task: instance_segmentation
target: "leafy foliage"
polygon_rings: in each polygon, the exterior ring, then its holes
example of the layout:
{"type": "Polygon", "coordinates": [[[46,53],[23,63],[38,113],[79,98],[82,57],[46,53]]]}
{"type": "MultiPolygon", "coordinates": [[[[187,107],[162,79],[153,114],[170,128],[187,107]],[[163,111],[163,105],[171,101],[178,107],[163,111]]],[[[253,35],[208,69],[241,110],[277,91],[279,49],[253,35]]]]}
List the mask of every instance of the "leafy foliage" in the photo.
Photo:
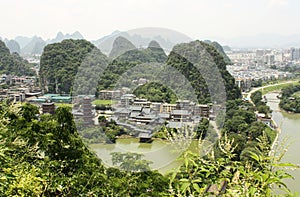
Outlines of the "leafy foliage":
{"type": "Polygon", "coordinates": [[[1,102],[0,111],[0,177],[0,191],[2,196],[196,196],[203,195],[208,186],[214,184],[219,184],[223,181],[227,182],[226,190],[222,194],[226,196],[269,196],[273,195],[274,188],[280,188],[289,195],[289,191],[283,183],[283,179],[291,177],[281,168],[286,167],[296,167],[290,164],[283,164],[279,162],[283,155],[281,151],[270,152],[268,148],[269,141],[265,135],[261,136],[256,146],[250,147],[242,152],[246,159],[241,161],[235,161],[236,138],[229,138],[226,133],[218,143],[220,151],[223,153],[223,157],[214,157],[213,153],[206,158],[188,152],[183,155],[183,165],[174,173],[164,176],[155,171],[147,171],[150,163],[141,159],[142,155],[131,153],[133,154],[114,153],[113,162],[127,171],[121,171],[115,168],[105,168],[98,159],[82,142],[75,129],[72,115],[66,106],[58,108],[55,115],[41,115],[38,120],[38,108],[29,104],[19,104],[9,105],[1,102]]]}
{"type": "MultiPolygon", "coordinates": [[[[115,56],[112,62],[108,66],[105,70],[100,80],[98,89],[101,90],[106,89],[110,89],[114,88],[115,84],[118,80],[120,76],[130,69],[140,64],[145,63],[162,63],[166,61],[167,57],[165,53],[158,43],[153,41],[149,43],[149,47],[145,49],[136,49],[129,46],[125,43],[129,42],[128,40],[124,40],[125,38],[121,39],[115,40],[116,45],[127,46],[127,48],[123,48],[119,56],[115,56]]],[[[144,72],[138,74],[136,77],[138,79],[139,77],[143,77],[144,72]]],[[[111,51],[117,50],[116,48],[111,51]]],[[[132,83],[130,81],[126,83],[132,83]]]]}
{"type": "Polygon", "coordinates": [[[228,66],[229,65],[233,63],[231,61],[230,59],[226,54],[224,51],[223,47],[218,43],[219,42],[213,41],[213,42],[209,40],[205,40],[204,42],[210,45],[211,45],[217,49],[219,53],[223,56],[224,60],[228,66]]]}
{"type": "Polygon", "coordinates": [[[120,169],[126,171],[131,171],[135,172],[144,171],[149,171],[150,169],[149,164],[153,163],[152,162],[145,160],[143,160],[141,159],[143,155],[142,154],[134,153],[126,153],[114,152],[110,154],[112,155],[112,161],[113,165],[119,165],[120,169]]]}
{"type": "MultiPolygon", "coordinates": [[[[241,97],[240,92],[238,88],[235,84],[234,78],[230,75],[226,69],[226,64],[222,56],[214,47],[210,45],[200,41],[196,41],[186,44],[180,44],[175,46],[171,52],[168,57],[167,64],[168,64],[175,68],[188,79],[194,89],[198,99],[199,103],[206,103],[210,102],[210,91],[219,92],[217,89],[215,90],[213,89],[209,90],[207,86],[208,83],[212,84],[216,84],[220,83],[220,80],[224,81],[225,90],[227,94],[227,99],[231,100],[241,97]],[[185,54],[191,59],[196,59],[199,53],[203,53],[203,49],[204,49],[207,54],[203,54],[198,65],[201,67],[197,68],[190,62],[184,57],[178,54],[185,54]],[[222,78],[223,79],[217,79],[216,76],[210,76],[215,74],[211,72],[210,64],[215,64],[218,70],[215,72],[219,72],[222,78]],[[203,77],[204,74],[207,75],[206,78],[211,81],[206,81],[203,77]],[[199,47],[204,48],[199,50],[199,47]]],[[[224,97],[224,95],[219,95],[220,97],[224,97]]],[[[216,88],[218,87],[211,87],[216,88]]]]}
{"type": "Polygon", "coordinates": [[[300,91],[300,84],[296,84],[298,85],[289,85],[289,86],[282,89],[281,94],[282,96],[279,105],[281,108],[287,111],[296,113],[300,113],[300,98],[297,94],[293,94],[300,91]]]}
{"type": "MultiPolygon", "coordinates": [[[[257,122],[255,112],[256,108],[250,104],[239,99],[235,100],[228,101],[226,106],[227,110],[224,124],[222,130],[221,141],[227,134],[229,139],[233,140],[233,145],[235,146],[234,153],[235,155],[234,160],[238,160],[237,161],[250,159],[250,154],[246,159],[245,151],[251,148],[257,148],[258,144],[263,137],[266,137],[267,144],[266,147],[269,150],[275,138],[276,132],[263,123],[261,122],[257,122]]],[[[222,152],[216,144],[214,148],[216,158],[217,157],[222,157],[224,156],[222,152]]],[[[260,98],[256,100],[260,102],[260,98]]]]}
{"type": "Polygon", "coordinates": [[[145,98],[152,102],[161,102],[174,103],[178,100],[176,96],[169,88],[164,85],[163,85],[153,82],[145,84],[141,86],[140,86],[134,90],[133,94],[140,98],[145,98]]]}
{"type": "Polygon", "coordinates": [[[51,44],[46,46],[43,53],[41,57],[41,63],[40,74],[42,86],[45,87],[46,92],[59,93],[64,93],[66,94],[71,93],[74,80],[79,68],[82,63],[84,64],[82,70],[80,72],[84,79],[79,79],[77,86],[80,85],[88,89],[79,89],[82,91],[78,93],[89,91],[90,87],[88,79],[97,81],[100,70],[94,69],[103,62],[107,62],[107,58],[93,45],[89,42],[84,40],[65,40],[60,43],[51,44]]]}
{"type": "Polygon", "coordinates": [[[0,183],[0,192],[2,196],[125,196],[138,196],[147,194],[157,196],[167,193],[168,179],[157,172],[148,171],[146,172],[121,172],[120,170],[112,168],[104,168],[99,159],[83,143],[81,139],[78,135],[74,126],[73,118],[68,107],[61,107],[57,109],[55,115],[41,115],[39,119],[37,118],[38,108],[28,104],[19,105],[21,104],[8,105],[1,102],[0,109],[0,174],[1,178],[0,183]]]}
{"type": "MultiPolygon", "coordinates": [[[[286,194],[292,195],[282,180],[286,178],[291,178],[291,176],[283,170],[283,167],[295,167],[294,165],[288,164],[281,164],[280,159],[282,155],[271,155],[258,153],[255,153],[255,148],[248,151],[251,160],[242,161],[236,161],[232,159],[235,157],[234,151],[236,146],[232,143],[235,141],[226,137],[221,141],[219,143],[220,148],[224,154],[224,157],[220,158],[216,158],[212,155],[209,155],[210,159],[205,159],[189,152],[185,153],[182,159],[184,163],[177,172],[170,174],[170,183],[171,191],[173,196],[193,196],[212,195],[216,196],[220,195],[225,196],[275,196],[278,188],[286,194]],[[223,182],[225,187],[221,192],[220,187],[223,182]],[[210,187],[217,189],[214,190],[209,190],[210,187]],[[215,184],[215,188],[211,186],[215,184]]],[[[263,141],[262,145],[266,143],[263,141]]]]}
{"type": "Polygon", "coordinates": [[[251,99],[254,104],[255,104],[256,109],[259,113],[263,113],[267,116],[265,117],[269,117],[269,113],[271,113],[271,111],[270,107],[266,105],[266,102],[262,101],[262,93],[261,91],[257,91],[255,92],[251,95],[251,99]]]}

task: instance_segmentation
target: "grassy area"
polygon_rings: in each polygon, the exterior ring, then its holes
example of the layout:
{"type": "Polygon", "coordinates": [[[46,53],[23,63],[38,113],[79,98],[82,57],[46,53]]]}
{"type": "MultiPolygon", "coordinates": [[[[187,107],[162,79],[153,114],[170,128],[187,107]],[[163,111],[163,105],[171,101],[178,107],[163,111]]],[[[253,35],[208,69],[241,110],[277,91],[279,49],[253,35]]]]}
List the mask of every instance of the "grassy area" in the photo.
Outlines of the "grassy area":
{"type": "Polygon", "coordinates": [[[287,81],[292,79],[278,79],[276,80],[272,80],[265,82],[263,82],[263,86],[269,85],[282,83],[287,81]]]}
{"type": "Polygon", "coordinates": [[[56,103],[54,104],[58,107],[66,106],[70,107],[73,107],[73,104],[65,103],[56,103]]]}
{"type": "Polygon", "coordinates": [[[98,100],[94,100],[92,103],[92,104],[97,105],[111,105],[116,103],[116,101],[112,100],[102,100],[96,99],[98,100]]]}
{"type": "Polygon", "coordinates": [[[291,96],[294,97],[300,97],[300,91],[296,92],[291,96]]]}
{"type": "Polygon", "coordinates": [[[280,84],[268,87],[266,87],[262,89],[262,93],[265,94],[278,90],[280,91],[281,89],[288,86],[292,84],[294,84],[294,85],[299,83],[298,81],[294,81],[294,82],[284,84],[280,84]]]}

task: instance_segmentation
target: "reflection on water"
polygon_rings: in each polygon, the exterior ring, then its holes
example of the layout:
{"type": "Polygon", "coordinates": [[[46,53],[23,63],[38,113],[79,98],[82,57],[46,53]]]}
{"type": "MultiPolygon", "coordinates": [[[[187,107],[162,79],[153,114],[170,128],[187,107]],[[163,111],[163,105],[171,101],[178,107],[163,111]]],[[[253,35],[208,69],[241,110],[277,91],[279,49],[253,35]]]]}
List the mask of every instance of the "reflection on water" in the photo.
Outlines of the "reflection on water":
{"type": "MultiPolygon", "coordinates": [[[[271,108],[273,111],[272,116],[274,120],[281,129],[281,135],[279,136],[279,140],[283,141],[281,140],[288,138],[288,143],[290,143],[285,145],[290,145],[287,152],[282,161],[285,162],[290,162],[296,164],[300,164],[300,114],[294,114],[283,112],[277,111],[279,110],[278,103],[273,102],[269,102],[268,104],[271,108]]],[[[300,192],[300,170],[296,170],[290,172],[294,177],[296,179],[292,180],[287,180],[285,181],[288,186],[292,191],[296,192],[300,192]]],[[[266,95],[268,100],[269,99],[271,100],[276,99],[277,94],[273,93],[271,93],[266,95]]]]}
{"type": "MultiPolygon", "coordinates": [[[[161,173],[165,173],[175,168],[179,167],[182,162],[178,160],[178,159],[184,150],[178,149],[178,146],[175,144],[168,143],[164,141],[157,139],[150,143],[139,143],[139,140],[136,138],[121,138],[116,140],[116,144],[94,144],[89,146],[95,151],[98,157],[102,159],[103,163],[108,166],[112,166],[111,155],[109,155],[113,152],[123,152],[121,153],[132,152],[139,153],[144,155],[143,159],[148,160],[154,162],[150,165],[151,169],[155,169],[161,172],[161,173]]],[[[199,153],[198,146],[198,140],[193,140],[188,149],[195,153],[199,153]]]]}

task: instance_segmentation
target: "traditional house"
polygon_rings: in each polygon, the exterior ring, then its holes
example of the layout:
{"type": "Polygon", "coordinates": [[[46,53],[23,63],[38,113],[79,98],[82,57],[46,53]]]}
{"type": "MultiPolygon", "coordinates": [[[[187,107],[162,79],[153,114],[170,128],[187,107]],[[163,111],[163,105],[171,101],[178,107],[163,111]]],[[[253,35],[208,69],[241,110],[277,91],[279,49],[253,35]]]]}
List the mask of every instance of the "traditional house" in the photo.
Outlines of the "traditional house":
{"type": "Polygon", "coordinates": [[[164,103],[161,108],[161,111],[159,112],[164,113],[170,113],[172,111],[177,109],[177,105],[175,104],[164,103]]]}
{"type": "Polygon", "coordinates": [[[148,143],[152,142],[152,138],[151,140],[152,136],[152,134],[147,132],[140,132],[138,138],[139,136],[139,141],[142,143],[148,143]]]}
{"type": "Polygon", "coordinates": [[[121,119],[128,119],[130,117],[131,111],[130,109],[126,108],[117,108],[115,112],[114,111],[115,116],[121,119]]]}
{"type": "Polygon", "coordinates": [[[162,111],[161,106],[162,108],[162,103],[158,103],[155,102],[151,103],[150,109],[151,108],[154,112],[158,112],[162,111]]]}
{"type": "Polygon", "coordinates": [[[48,114],[46,113],[54,115],[55,111],[55,104],[52,102],[48,103],[42,103],[42,110],[43,114],[48,114]]]}
{"type": "Polygon", "coordinates": [[[146,114],[142,114],[140,115],[135,117],[135,122],[138,124],[146,125],[155,121],[156,120],[156,116],[154,115],[146,114]]]}
{"type": "Polygon", "coordinates": [[[180,100],[176,102],[176,109],[181,110],[191,110],[191,102],[188,100],[180,100]]]}
{"type": "Polygon", "coordinates": [[[140,106],[150,108],[151,102],[146,99],[135,99],[132,104],[132,105],[136,106],[140,106]]]}
{"type": "Polygon", "coordinates": [[[121,103],[123,106],[127,106],[131,105],[136,97],[134,94],[125,94],[121,96],[121,103]]]}
{"type": "Polygon", "coordinates": [[[120,99],[122,95],[122,92],[119,90],[101,90],[99,93],[99,99],[106,100],[120,99]]]}
{"type": "Polygon", "coordinates": [[[187,110],[173,110],[171,113],[171,118],[173,121],[180,122],[185,122],[189,121],[190,117],[191,117],[191,113],[187,110]]]}
{"type": "Polygon", "coordinates": [[[208,119],[209,115],[210,106],[209,108],[209,106],[204,104],[199,104],[201,105],[197,105],[194,107],[193,114],[196,115],[200,115],[202,117],[207,117],[208,119]]]}
{"type": "Polygon", "coordinates": [[[92,107],[91,98],[89,97],[85,97],[83,100],[81,106],[82,104],[83,115],[82,117],[84,125],[87,126],[95,125],[94,124],[93,118],[92,107]]]}

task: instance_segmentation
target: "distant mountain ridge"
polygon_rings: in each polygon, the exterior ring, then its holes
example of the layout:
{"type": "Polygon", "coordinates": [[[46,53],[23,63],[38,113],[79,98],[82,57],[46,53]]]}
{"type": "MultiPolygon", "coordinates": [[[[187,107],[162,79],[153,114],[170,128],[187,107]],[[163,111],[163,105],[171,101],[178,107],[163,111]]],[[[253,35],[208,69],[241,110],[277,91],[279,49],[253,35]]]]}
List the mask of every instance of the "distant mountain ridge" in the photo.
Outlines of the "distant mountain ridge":
{"type": "MultiPolygon", "coordinates": [[[[146,47],[151,40],[156,40],[167,53],[170,52],[173,46],[180,43],[193,41],[192,39],[178,32],[172,30],[160,28],[143,28],[139,29],[124,32],[117,30],[108,35],[102,37],[96,40],[91,40],[91,42],[101,50],[104,54],[109,55],[112,49],[113,42],[117,37],[121,36],[127,39],[137,48],[146,47]]],[[[258,34],[260,35],[244,36],[237,36],[233,38],[217,38],[218,42],[227,45],[224,49],[229,50],[229,46],[232,48],[244,49],[267,48],[283,48],[300,47],[300,34],[296,34],[287,36],[276,34],[258,34]]],[[[55,38],[44,40],[38,36],[27,37],[25,36],[18,36],[14,39],[10,40],[16,41],[20,47],[20,53],[22,54],[26,53],[29,54],[36,53],[40,54],[45,45],[59,42],[66,39],[85,39],[79,31],[75,31],[73,34],[58,32],[55,38]]],[[[12,47],[10,42],[9,48],[13,47],[11,52],[18,52],[19,50],[15,48],[16,46],[12,47]]],[[[7,39],[0,36],[0,40],[4,41],[7,45],[7,39]]]]}
{"type": "MultiPolygon", "coordinates": [[[[142,29],[131,30],[126,32],[122,32],[117,30],[108,35],[102,37],[96,40],[90,41],[92,43],[101,50],[104,54],[109,55],[113,48],[113,44],[116,38],[121,36],[125,38],[132,43],[135,48],[147,48],[149,43],[154,40],[158,43],[163,50],[168,54],[176,44],[189,42],[193,40],[182,33],[171,30],[162,28],[140,28],[142,29]]],[[[9,48],[10,48],[11,52],[15,52],[19,53],[23,55],[30,54],[41,54],[44,48],[48,44],[57,43],[67,39],[75,39],[73,40],[85,39],[79,31],[75,31],[74,33],[68,34],[70,33],[65,34],[61,32],[57,33],[55,38],[44,40],[38,36],[28,37],[22,36],[18,36],[14,39],[10,41],[9,48]],[[20,49],[19,51],[16,42],[19,45],[20,49]]],[[[6,40],[3,37],[2,40],[6,40]]]]}
{"type": "Polygon", "coordinates": [[[48,44],[57,43],[67,39],[72,39],[76,40],[81,39],[85,39],[79,31],[77,31],[71,34],[63,34],[62,32],[58,32],[55,38],[51,39],[45,40],[38,36],[29,37],[23,36],[18,36],[14,39],[10,40],[4,39],[5,42],[11,52],[16,52],[20,54],[26,55],[31,54],[29,55],[36,54],[42,54],[44,47],[48,44]],[[19,44],[20,50],[18,50],[18,46],[19,44]]]}
{"type": "Polygon", "coordinates": [[[84,39],[84,38],[80,32],[78,31],[77,31],[72,34],[63,34],[62,32],[58,32],[56,38],[52,39],[49,39],[45,42],[47,42],[47,44],[57,43],[67,39],[72,39],[76,40],[80,39],[84,39]]]}
{"type": "Polygon", "coordinates": [[[15,40],[11,40],[5,39],[4,41],[7,47],[10,51],[12,53],[16,53],[20,54],[21,50],[20,45],[15,40]]]}
{"type": "MultiPolygon", "coordinates": [[[[128,32],[115,31],[108,35],[101,38],[97,40],[91,41],[94,45],[98,47],[102,52],[108,55],[111,51],[113,47],[114,40],[118,37],[123,37],[130,41],[136,48],[146,48],[151,41],[154,40],[158,42],[163,49],[167,52],[171,51],[172,47],[178,43],[187,42],[193,40],[182,33],[171,30],[162,28],[141,28],[141,29],[126,31],[128,32]]],[[[46,40],[43,40],[41,37],[35,36],[32,37],[18,36],[14,39],[20,46],[20,54],[41,54],[44,47],[48,44],[57,43],[67,39],[72,39],[76,40],[84,38],[80,32],[77,31],[71,34],[63,34],[62,32],[58,32],[55,38],[46,40]]]]}
{"type": "Polygon", "coordinates": [[[34,36],[26,46],[24,46],[21,50],[21,54],[40,54],[44,51],[43,50],[47,43],[40,37],[34,36]]]}
{"type": "Polygon", "coordinates": [[[110,52],[109,57],[111,58],[115,58],[121,55],[125,52],[131,50],[136,49],[136,48],[130,41],[125,38],[121,36],[120,36],[116,38],[113,43],[113,47],[111,51],[110,52]]]}
{"type": "Polygon", "coordinates": [[[222,46],[217,42],[216,41],[204,40],[204,42],[215,47],[219,53],[223,56],[224,60],[226,63],[227,64],[232,64],[231,60],[230,59],[224,51],[224,48],[229,49],[226,47],[222,46]]]}
{"type": "Polygon", "coordinates": [[[166,61],[167,57],[164,50],[163,50],[158,42],[154,41],[154,40],[149,43],[147,48],[141,48],[137,49],[130,41],[123,37],[119,37],[117,38],[116,38],[113,44],[113,48],[111,52],[109,57],[117,62],[144,62],[142,63],[151,62],[157,62],[162,63],[166,61]]]}
{"type": "Polygon", "coordinates": [[[173,46],[180,43],[187,42],[191,41],[192,39],[183,34],[179,32],[168,29],[161,28],[157,28],[153,27],[154,28],[146,28],[134,29],[126,32],[116,31],[109,35],[94,41],[91,42],[96,45],[103,53],[108,54],[109,54],[113,47],[114,40],[118,37],[120,36],[125,38],[131,42],[136,48],[146,48],[151,41],[153,40],[157,41],[160,45],[166,52],[170,52],[171,51],[173,46]]]}

